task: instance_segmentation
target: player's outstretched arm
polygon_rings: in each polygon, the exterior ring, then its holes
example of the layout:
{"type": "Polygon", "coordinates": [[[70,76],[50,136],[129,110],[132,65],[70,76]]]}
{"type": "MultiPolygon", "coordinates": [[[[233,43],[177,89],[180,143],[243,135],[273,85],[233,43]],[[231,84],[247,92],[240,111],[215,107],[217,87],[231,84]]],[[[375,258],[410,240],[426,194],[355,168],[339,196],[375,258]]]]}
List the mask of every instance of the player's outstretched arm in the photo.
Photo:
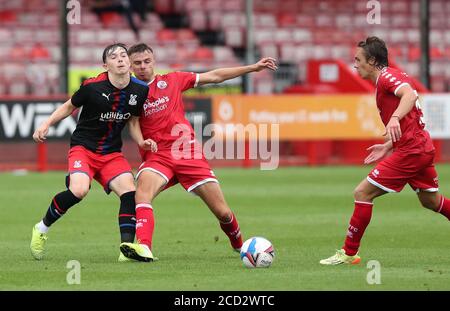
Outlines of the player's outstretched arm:
{"type": "Polygon", "coordinates": [[[72,114],[77,107],[72,104],[71,99],[70,99],[60,106],[51,114],[49,118],[42,123],[35,131],[33,135],[34,141],[39,142],[43,142],[46,138],[47,132],[48,134],[49,127],[67,117],[72,114]]]}
{"type": "Polygon", "coordinates": [[[210,83],[220,83],[224,81],[238,77],[248,73],[254,72],[258,72],[264,69],[276,70],[278,67],[275,59],[270,57],[265,57],[258,62],[254,64],[245,66],[234,67],[228,68],[221,68],[217,69],[207,72],[199,74],[199,79],[198,84],[202,85],[210,83]]]}
{"type": "Polygon", "coordinates": [[[129,122],[128,121],[130,135],[132,138],[139,146],[140,147],[145,150],[151,150],[152,152],[156,152],[157,150],[157,146],[156,142],[149,138],[145,139],[144,138],[141,131],[139,121],[139,117],[135,116],[132,116],[129,122]]]}

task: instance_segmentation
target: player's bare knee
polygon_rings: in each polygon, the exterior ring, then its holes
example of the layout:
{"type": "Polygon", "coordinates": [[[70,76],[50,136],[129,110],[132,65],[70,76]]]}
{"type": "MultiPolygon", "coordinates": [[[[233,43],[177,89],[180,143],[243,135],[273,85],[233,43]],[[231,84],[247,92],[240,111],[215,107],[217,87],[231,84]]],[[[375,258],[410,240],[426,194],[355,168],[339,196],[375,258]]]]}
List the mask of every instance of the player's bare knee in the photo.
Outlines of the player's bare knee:
{"type": "Polygon", "coordinates": [[[421,202],[422,207],[435,211],[439,210],[438,209],[438,206],[433,204],[432,202],[421,202]]]}
{"type": "Polygon", "coordinates": [[[137,203],[147,203],[151,204],[151,203],[155,197],[158,192],[156,185],[140,181],[138,181],[138,184],[136,188],[136,193],[135,198],[137,203]]]}
{"type": "Polygon", "coordinates": [[[119,188],[119,192],[124,193],[136,191],[136,188],[133,181],[131,179],[130,181],[122,184],[117,188],[119,188]]]}
{"type": "Polygon", "coordinates": [[[227,209],[223,209],[225,210],[221,210],[217,211],[216,216],[219,221],[223,223],[229,223],[232,219],[232,214],[231,210],[227,209]]]}
{"type": "Polygon", "coordinates": [[[81,186],[72,186],[72,184],[69,188],[69,189],[76,198],[82,199],[87,195],[89,191],[89,187],[81,186]]]}
{"type": "Polygon", "coordinates": [[[353,193],[355,201],[367,202],[372,200],[371,199],[370,197],[362,187],[359,186],[355,188],[353,193]]]}
{"type": "Polygon", "coordinates": [[[151,204],[155,196],[155,194],[156,193],[143,191],[138,187],[136,192],[135,197],[136,203],[146,203],[151,204]]]}
{"type": "Polygon", "coordinates": [[[434,211],[438,211],[440,206],[440,200],[441,198],[439,194],[422,191],[418,193],[418,197],[420,202],[423,207],[434,211]]]}
{"type": "Polygon", "coordinates": [[[422,206],[423,207],[431,210],[436,211],[439,209],[439,205],[437,201],[436,203],[434,200],[426,198],[427,199],[421,198],[419,199],[422,206]]]}

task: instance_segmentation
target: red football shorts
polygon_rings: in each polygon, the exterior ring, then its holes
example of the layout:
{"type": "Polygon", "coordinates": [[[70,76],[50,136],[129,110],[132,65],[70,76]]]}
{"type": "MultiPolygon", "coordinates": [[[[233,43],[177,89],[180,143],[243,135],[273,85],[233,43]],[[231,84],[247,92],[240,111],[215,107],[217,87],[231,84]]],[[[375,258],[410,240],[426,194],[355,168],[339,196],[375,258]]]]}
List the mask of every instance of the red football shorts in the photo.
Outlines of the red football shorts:
{"type": "Polygon", "coordinates": [[[133,174],[130,165],[121,152],[116,152],[104,155],[95,153],[81,146],[74,146],[69,150],[68,157],[68,168],[69,174],[80,172],[87,174],[91,180],[94,179],[102,185],[106,193],[108,194],[112,191],[109,187],[110,182],[116,177],[122,174],[127,173],[133,174]]]}
{"type": "Polygon", "coordinates": [[[437,173],[434,166],[434,152],[419,154],[409,154],[394,152],[391,155],[376,165],[376,166],[368,175],[367,180],[372,184],[388,192],[400,192],[407,183],[416,191],[423,190],[421,191],[435,192],[439,190],[437,173]]]}
{"type": "Polygon", "coordinates": [[[155,172],[164,178],[166,182],[164,190],[166,189],[178,183],[179,183],[189,192],[195,189],[195,188],[208,182],[214,182],[219,183],[203,154],[200,154],[201,159],[196,159],[192,157],[177,159],[173,157],[170,150],[159,150],[156,153],[146,152],[144,156],[144,161],[139,168],[135,179],[138,179],[141,172],[147,170],[155,172]]]}

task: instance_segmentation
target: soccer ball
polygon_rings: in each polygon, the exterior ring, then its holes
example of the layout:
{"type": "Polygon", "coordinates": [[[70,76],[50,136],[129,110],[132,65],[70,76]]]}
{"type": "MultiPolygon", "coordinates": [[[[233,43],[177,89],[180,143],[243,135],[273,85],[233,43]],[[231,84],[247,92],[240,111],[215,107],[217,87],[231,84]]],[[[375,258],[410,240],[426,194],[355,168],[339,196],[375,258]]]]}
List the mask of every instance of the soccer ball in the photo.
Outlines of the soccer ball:
{"type": "Polygon", "coordinates": [[[252,237],[244,242],[241,248],[240,255],[241,259],[246,267],[253,268],[268,268],[272,263],[274,259],[275,255],[274,249],[272,243],[266,239],[262,237],[252,237]]]}

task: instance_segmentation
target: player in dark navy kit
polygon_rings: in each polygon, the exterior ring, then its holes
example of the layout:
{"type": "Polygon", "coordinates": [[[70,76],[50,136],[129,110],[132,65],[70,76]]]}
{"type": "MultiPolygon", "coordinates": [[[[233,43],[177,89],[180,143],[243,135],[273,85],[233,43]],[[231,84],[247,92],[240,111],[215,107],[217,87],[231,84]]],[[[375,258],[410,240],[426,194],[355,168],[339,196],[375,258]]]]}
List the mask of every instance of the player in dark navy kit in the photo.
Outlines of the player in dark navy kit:
{"type": "MultiPolygon", "coordinates": [[[[50,126],[71,115],[75,109],[82,107],[76,128],[71,137],[70,148],[68,155],[68,167],[67,190],[55,195],[43,219],[33,227],[32,238],[30,247],[33,257],[38,260],[43,259],[49,227],[67,212],[69,208],[78,203],[87,195],[92,179],[98,180],[108,195],[112,190],[120,199],[119,224],[121,235],[121,242],[133,242],[135,233],[135,189],[133,176],[130,165],[121,152],[122,143],[121,132],[129,121],[131,135],[141,148],[148,150],[156,150],[156,144],[150,140],[143,140],[139,125],[139,118],[148,94],[149,89],[146,84],[130,75],[130,63],[125,45],[119,43],[108,46],[103,53],[103,60],[105,71],[96,77],[84,81],[79,90],[66,102],[55,110],[52,114],[33,134],[33,139],[37,142],[44,142],[50,126]]],[[[126,257],[120,256],[118,261],[126,261],[126,257]]]]}

